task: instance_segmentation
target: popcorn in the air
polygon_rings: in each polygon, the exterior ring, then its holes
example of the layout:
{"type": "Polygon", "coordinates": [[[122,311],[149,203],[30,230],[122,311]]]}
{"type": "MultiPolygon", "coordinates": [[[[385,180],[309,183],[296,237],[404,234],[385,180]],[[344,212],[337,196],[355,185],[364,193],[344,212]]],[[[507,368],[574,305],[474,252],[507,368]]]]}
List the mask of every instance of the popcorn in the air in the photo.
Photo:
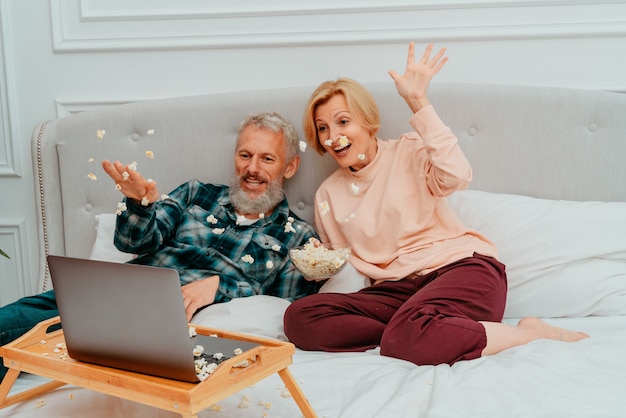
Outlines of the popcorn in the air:
{"type": "Polygon", "coordinates": [[[357,155],[357,157],[358,159],[362,161],[365,160],[365,154],[361,154],[363,153],[357,155]]]}
{"type": "Polygon", "coordinates": [[[97,180],[97,176],[95,174],[91,173],[90,172],[87,176],[90,180],[94,181],[97,180]]]}
{"type": "Polygon", "coordinates": [[[245,223],[246,219],[246,217],[242,215],[237,215],[236,224],[239,225],[245,223]]]}
{"type": "Polygon", "coordinates": [[[360,190],[359,186],[354,183],[351,183],[351,190],[354,195],[358,195],[358,194],[360,190]]]}
{"type": "Polygon", "coordinates": [[[332,139],[328,139],[323,143],[327,146],[332,146],[333,141],[332,139]]]}
{"type": "Polygon", "coordinates": [[[161,197],[162,202],[164,200],[169,199],[169,195],[165,194],[162,194],[161,197]]]}
{"type": "Polygon", "coordinates": [[[101,130],[97,130],[96,134],[97,134],[98,139],[102,140],[104,137],[106,133],[107,132],[103,129],[101,130]]]}
{"type": "Polygon", "coordinates": [[[265,214],[261,212],[261,213],[258,214],[258,217],[259,219],[263,219],[265,216],[265,214]]]}
{"type": "Polygon", "coordinates": [[[127,206],[125,202],[119,202],[117,205],[117,207],[116,214],[119,215],[127,210],[127,206]]]}
{"type": "Polygon", "coordinates": [[[306,142],[302,141],[299,142],[299,147],[301,152],[305,152],[307,147],[307,146],[306,142]]]}
{"type": "Polygon", "coordinates": [[[141,201],[141,205],[144,206],[148,206],[150,204],[149,199],[145,196],[144,196],[141,201]]]}
{"type": "Polygon", "coordinates": [[[339,138],[339,143],[341,147],[343,147],[347,146],[349,142],[347,137],[346,136],[342,136],[340,137],[339,138]]]}
{"type": "Polygon", "coordinates": [[[210,411],[220,412],[222,410],[222,406],[219,404],[212,404],[209,408],[210,411]]]}
{"type": "Polygon", "coordinates": [[[151,159],[154,159],[154,155],[153,151],[148,150],[148,151],[145,152],[146,156],[151,159]]]}
{"type": "Polygon", "coordinates": [[[254,258],[248,254],[247,254],[241,257],[241,259],[242,261],[247,263],[252,264],[254,263],[254,258]]]}
{"type": "Polygon", "coordinates": [[[274,244],[271,248],[272,250],[277,252],[280,251],[281,247],[280,245],[276,244],[274,244]]]}
{"type": "Polygon", "coordinates": [[[268,260],[266,263],[266,268],[268,269],[272,269],[274,265],[273,261],[272,260],[268,260]]]}
{"type": "Polygon", "coordinates": [[[137,163],[138,162],[134,161],[130,164],[129,165],[128,169],[130,169],[132,171],[137,171],[137,163]]]}
{"type": "Polygon", "coordinates": [[[220,235],[225,232],[225,228],[212,228],[211,232],[217,235],[220,235]]]}
{"type": "Polygon", "coordinates": [[[128,180],[129,176],[130,176],[128,172],[126,171],[125,170],[122,174],[122,176],[124,180],[128,180]]]}
{"type": "Polygon", "coordinates": [[[207,216],[206,221],[211,224],[215,224],[219,221],[218,220],[215,216],[211,214],[212,215],[207,216]]]}
{"type": "Polygon", "coordinates": [[[329,205],[327,201],[322,201],[324,202],[319,202],[318,205],[320,210],[320,214],[323,215],[325,215],[329,210],[329,205]]]}
{"type": "Polygon", "coordinates": [[[121,185],[118,183],[117,182],[115,186],[116,190],[121,190],[121,185]]]}
{"type": "Polygon", "coordinates": [[[147,135],[154,135],[155,131],[154,129],[150,129],[147,131],[147,135]]]}
{"type": "Polygon", "coordinates": [[[94,158],[92,157],[88,159],[89,164],[90,163],[94,162],[94,158]]]}
{"type": "Polygon", "coordinates": [[[190,338],[195,336],[197,335],[197,331],[195,327],[193,326],[189,326],[189,334],[190,338]]]}

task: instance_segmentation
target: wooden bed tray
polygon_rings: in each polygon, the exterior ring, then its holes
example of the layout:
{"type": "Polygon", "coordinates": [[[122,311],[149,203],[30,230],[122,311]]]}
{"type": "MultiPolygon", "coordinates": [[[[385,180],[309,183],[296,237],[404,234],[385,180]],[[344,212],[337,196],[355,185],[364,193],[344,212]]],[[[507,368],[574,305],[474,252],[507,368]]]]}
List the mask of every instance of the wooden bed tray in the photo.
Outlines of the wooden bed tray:
{"type": "Polygon", "coordinates": [[[305,418],[317,417],[314,411],[288,369],[295,351],[293,344],[280,341],[196,326],[197,333],[257,343],[259,346],[226,360],[203,382],[189,383],[80,362],[68,357],[64,359],[53,350],[57,345],[65,343],[62,329],[48,333],[49,327],[60,322],[59,316],[42,322],[18,339],[0,348],[0,354],[4,359],[4,363],[9,369],[0,387],[0,409],[37,396],[67,384],[71,384],[181,414],[184,418],[197,417],[197,413],[225,398],[277,372],[305,418]],[[52,381],[14,395],[7,396],[21,371],[52,379],[52,381]],[[245,368],[234,366],[247,358],[256,360],[245,368]]]}

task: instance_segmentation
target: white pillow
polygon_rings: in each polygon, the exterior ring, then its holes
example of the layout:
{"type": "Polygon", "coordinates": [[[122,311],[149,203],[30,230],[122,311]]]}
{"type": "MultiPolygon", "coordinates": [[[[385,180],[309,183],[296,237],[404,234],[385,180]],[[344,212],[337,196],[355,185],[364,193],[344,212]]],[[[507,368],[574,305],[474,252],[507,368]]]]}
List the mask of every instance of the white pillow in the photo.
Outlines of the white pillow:
{"type": "Polygon", "coordinates": [[[277,297],[265,295],[257,295],[249,297],[235,298],[228,302],[211,305],[196,313],[189,322],[199,325],[236,332],[268,337],[284,341],[288,341],[283,328],[283,316],[286,309],[290,304],[288,300],[277,297]]]}
{"type": "Polygon", "coordinates": [[[509,290],[505,317],[516,318],[527,316],[558,317],[564,316],[573,317],[592,315],[626,315],[626,202],[581,202],[548,200],[516,195],[498,194],[469,190],[450,195],[448,202],[465,225],[482,233],[498,246],[499,258],[507,267],[509,290]]]}
{"type": "Polygon", "coordinates": [[[116,222],[116,214],[110,214],[104,213],[95,216],[96,222],[96,239],[93,245],[89,258],[95,260],[117,262],[123,263],[132,259],[135,255],[122,252],[115,247],[113,242],[116,222]]]}

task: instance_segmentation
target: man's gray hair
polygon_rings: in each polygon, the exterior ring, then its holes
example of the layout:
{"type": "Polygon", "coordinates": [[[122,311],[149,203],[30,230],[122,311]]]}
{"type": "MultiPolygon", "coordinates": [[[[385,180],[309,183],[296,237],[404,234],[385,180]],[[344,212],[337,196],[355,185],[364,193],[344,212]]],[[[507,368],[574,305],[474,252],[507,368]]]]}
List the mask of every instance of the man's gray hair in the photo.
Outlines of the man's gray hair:
{"type": "Polygon", "coordinates": [[[251,114],[240,124],[238,135],[238,139],[245,127],[252,125],[258,128],[268,129],[274,132],[282,132],[285,141],[286,157],[286,162],[290,162],[297,155],[299,146],[298,134],[293,124],[279,113],[277,112],[261,112],[263,113],[251,114]]]}

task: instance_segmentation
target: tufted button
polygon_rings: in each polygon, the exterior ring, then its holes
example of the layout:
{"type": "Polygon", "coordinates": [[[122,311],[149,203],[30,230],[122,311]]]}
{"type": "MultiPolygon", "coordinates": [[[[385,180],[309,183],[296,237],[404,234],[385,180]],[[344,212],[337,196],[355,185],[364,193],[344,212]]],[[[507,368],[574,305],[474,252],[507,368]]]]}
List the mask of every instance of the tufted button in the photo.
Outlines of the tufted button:
{"type": "Polygon", "coordinates": [[[131,137],[132,140],[137,141],[140,139],[140,135],[136,132],[132,134],[131,137]]]}
{"type": "Polygon", "coordinates": [[[304,210],[306,206],[304,202],[300,201],[299,201],[296,206],[299,210],[304,210]]]}
{"type": "Polygon", "coordinates": [[[475,127],[472,127],[468,128],[467,132],[469,136],[474,136],[478,133],[478,129],[475,127]]]}
{"type": "Polygon", "coordinates": [[[92,204],[88,203],[85,205],[85,209],[87,212],[91,212],[93,209],[93,208],[92,204]]]}
{"type": "Polygon", "coordinates": [[[590,132],[594,132],[597,131],[598,127],[598,125],[596,123],[592,122],[588,124],[588,129],[590,132]]]}

